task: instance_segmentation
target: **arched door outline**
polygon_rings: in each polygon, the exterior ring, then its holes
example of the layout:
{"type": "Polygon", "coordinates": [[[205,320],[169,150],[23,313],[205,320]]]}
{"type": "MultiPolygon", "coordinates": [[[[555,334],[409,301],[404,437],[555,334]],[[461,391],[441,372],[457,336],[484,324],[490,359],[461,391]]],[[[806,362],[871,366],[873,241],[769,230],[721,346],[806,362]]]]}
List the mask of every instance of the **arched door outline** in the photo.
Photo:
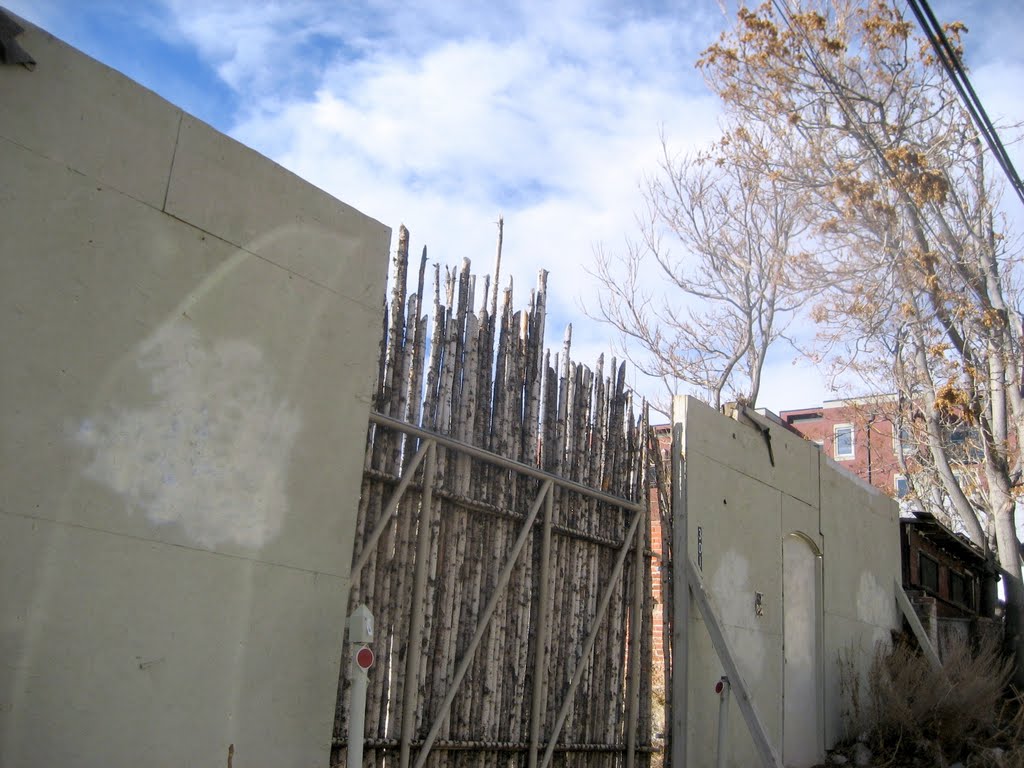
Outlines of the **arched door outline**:
{"type": "Polygon", "coordinates": [[[783,728],[782,748],[783,762],[786,766],[811,766],[824,759],[824,685],[823,634],[823,558],[821,550],[813,538],[800,531],[792,531],[782,537],[783,595],[783,728]],[[814,716],[809,723],[807,716],[809,710],[814,716]],[[803,650],[794,650],[795,643],[803,650]]]}

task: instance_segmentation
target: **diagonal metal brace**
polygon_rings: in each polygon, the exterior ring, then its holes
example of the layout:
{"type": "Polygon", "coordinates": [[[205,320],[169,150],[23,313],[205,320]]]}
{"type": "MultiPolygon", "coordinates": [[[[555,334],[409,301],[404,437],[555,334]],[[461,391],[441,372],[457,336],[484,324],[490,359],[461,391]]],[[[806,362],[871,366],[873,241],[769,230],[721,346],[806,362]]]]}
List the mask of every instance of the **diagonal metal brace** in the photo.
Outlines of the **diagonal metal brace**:
{"type": "MultiPolygon", "coordinates": [[[[547,496],[552,492],[553,484],[551,480],[546,480],[537,496],[514,544],[487,604],[479,619],[474,635],[459,664],[429,731],[420,749],[413,768],[423,768],[460,685],[472,662],[485,631],[509,580],[513,569],[530,535],[539,511],[547,496]]],[[[416,680],[406,679],[406,686],[414,685],[416,680]]]]}
{"type": "Polygon", "coordinates": [[[625,561],[636,536],[639,523],[644,516],[643,511],[637,511],[625,536],[604,593],[601,598],[591,629],[583,645],[568,688],[559,711],[543,757],[539,768],[547,768],[550,764],[557,740],[572,705],[575,692],[581,680],[596,641],[597,635],[609,605],[612,594],[621,575],[625,561]]]}
{"type": "Polygon", "coordinates": [[[397,511],[400,501],[411,482],[419,465],[434,442],[428,439],[423,442],[405,470],[398,485],[394,490],[385,505],[372,533],[365,542],[351,569],[350,577],[355,580],[377,545],[378,541],[397,511]]]}
{"type": "Polygon", "coordinates": [[[766,729],[759,715],[734,658],[701,574],[688,555],[684,555],[690,590],[700,611],[713,644],[726,671],[730,684],[736,695],[736,700],[745,720],[762,764],[766,768],[782,768],[782,763],[777,752],[771,743],[766,729]]]}

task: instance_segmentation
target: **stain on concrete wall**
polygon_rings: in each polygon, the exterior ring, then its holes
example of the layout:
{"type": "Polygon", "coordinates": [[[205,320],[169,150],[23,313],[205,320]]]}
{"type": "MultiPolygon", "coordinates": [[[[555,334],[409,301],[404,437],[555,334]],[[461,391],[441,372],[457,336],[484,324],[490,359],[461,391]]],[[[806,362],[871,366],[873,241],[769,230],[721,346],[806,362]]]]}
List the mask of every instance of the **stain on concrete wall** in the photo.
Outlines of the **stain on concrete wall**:
{"type": "Polygon", "coordinates": [[[154,525],[179,525],[188,541],[211,548],[227,542],[252,550],[262,549],[278,532],[289,511],[285,484],[293,447],[303,421],[301,410],[282,393],[277,372],[256,343],[243,339],[206,339],[190,320],[180,319],[162,327],[138,346],[133,355],[136,371],[146,377],[153,402],[143,407],[110,405],[82,420],[73,439],[90,450],[93,457],[82,473],[114,491],[124,500],[127,514],[142,514],[154,525]]]}

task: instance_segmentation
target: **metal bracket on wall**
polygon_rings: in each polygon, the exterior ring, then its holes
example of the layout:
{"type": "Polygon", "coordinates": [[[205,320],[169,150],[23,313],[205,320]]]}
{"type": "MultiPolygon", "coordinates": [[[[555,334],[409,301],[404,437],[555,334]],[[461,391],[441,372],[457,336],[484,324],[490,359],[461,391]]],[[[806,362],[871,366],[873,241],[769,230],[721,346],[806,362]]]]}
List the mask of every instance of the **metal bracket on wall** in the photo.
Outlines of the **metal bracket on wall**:
{"type": "Polygon", "coordinates": [[[22,48],[15,38],[24,32],[24,28],[19,24],[4,10],[0,8],[0,63],[18,65],[22,65],[31,70],[35,69],[36,62],[29,53],[22,48]]]}
{"type": "Polygon", "coordinates": [[[754,411],[745,406],[738,406],[734,412],[736,420],[744,420],[760,432],[766,444],[769,460],[772,467],[775,466],[774,454],[773,450],[770,427],[764,423],[762,417],[754,411]]]}

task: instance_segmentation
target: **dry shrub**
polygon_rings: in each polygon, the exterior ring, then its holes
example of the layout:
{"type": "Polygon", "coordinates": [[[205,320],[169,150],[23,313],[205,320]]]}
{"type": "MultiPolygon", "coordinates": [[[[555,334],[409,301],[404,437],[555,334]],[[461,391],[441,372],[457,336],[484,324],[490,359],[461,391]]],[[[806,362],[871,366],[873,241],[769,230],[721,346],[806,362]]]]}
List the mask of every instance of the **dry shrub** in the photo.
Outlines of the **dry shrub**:
{"type": "Polygon", "coordinates": [[[977,759],[984,754],[992,758],[971,765],[1019,765],[1014,754],[1024,735],[1023,715],[1008,707],[1005,692],[1012,670],[1012,663],[1002,658],[995,642],[987,642],[975,651],[963,644],[950,648],[941,670],[936,670],[913,648],[904,643],[897,643],[891,648],[881,645],[876,648],[868,673],[866,696],[849,656],[841,660],[841,677],[848,704],[847,715],[852,734],[861,734],[878,757],[886,758],[896,765],[942,765],[957,760],[977,759]]]}

